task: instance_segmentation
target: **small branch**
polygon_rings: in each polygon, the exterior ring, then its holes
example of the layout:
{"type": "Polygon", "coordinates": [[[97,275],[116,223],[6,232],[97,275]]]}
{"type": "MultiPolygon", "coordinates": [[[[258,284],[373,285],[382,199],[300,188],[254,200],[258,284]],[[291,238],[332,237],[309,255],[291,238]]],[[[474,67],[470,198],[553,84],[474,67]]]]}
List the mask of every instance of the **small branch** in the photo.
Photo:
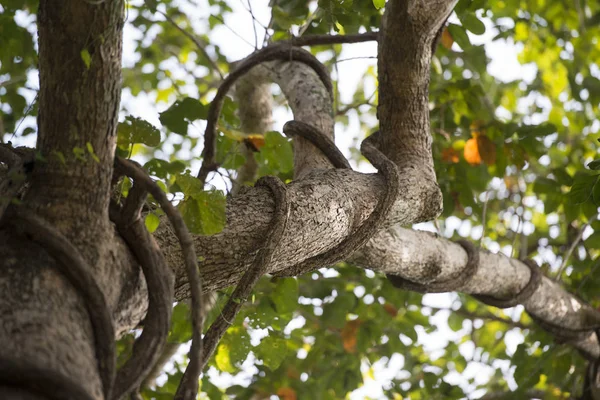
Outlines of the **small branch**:
{"type": "Polygon", "coordinates": [[[279,41],[276,43],[288,42],[295,46],[309,46],[326,45],[345,44],[358,43],[378,40],[379,32],[367,32],[365,33],[342,35],[331,35],[327,34],[321,35],[308,35],[297,37],[292,37],[291,39],[279,41]]]}
{"type": "Polygon", "coordinates": [[[258,49],[258,36],[256,26],[256,22],[258,22],[258,21],[254,15],[252,8],[251,1],[247,0],[248,6],[248,10],[251,16],[255,43],[255,49],[258,49]]]}
{"type": "Polygon", "coordinates": [[[580,32],[583,34],[587,33],[586,32],[585,15],[580,3],[582,1],[580,0],[576,0],[574,1],[576,10],[578,15],[580,28],[580,32]]]}
{"type": "Polygon", "coordinates": [[[598,219],[598,215],[593,216],[588,222],[589,223],[584,224],[571,244],[564,256],[563,262],[557,272],[554,280],[558,282],[562,279],[562,275],[567,265],[569,259],[577,246],[581,240],[585,230],[589,226],[598,219]]]}
{"type": "MultiPolygon", "coordinates": [[[[516,398],[514,392],[508,391],[489,392],[477,400],[507,400],[516,398]]],[[[521,395],[525,396],[524,399],[541,399],[546,398],[547,392],[543,390],[535,389],[530,389],[521,395]]]]}
{"type": "Polygon", "coordinates": [[[510,326],[514,328],[518,328],[524,330],[535,328],[535,327],[516,321],[509,319],[500,317],[490,313],[486,314],[481,314],[469,311],[463,308],[456,310],[449,308],[442,308],[427,306],[429,308],[434,312],[443,311],[448,311],[464,317],[468,318],[472,320],[477,319],[488,320],[500,322],[510,326]]]}
{"type": "Polygon", "coordinates": [[[0,88],[2,87],[6,87],[11,85],[14,84],[26,81],[28,77],[24,76],[19,76],[21,77],[16,77],[11,79],[5,80],[7,81],[0,82],[0,88]]]}
{"type": "Polygon", "coordinates": [[[361,106],[377,107],[376,106],[376,105],[367,101],[368,102],[362,102],[358,103],[348,104],[343,107],[339,108],[336,112],[336,116],[340,116],[345,114],[349,111],[357,108],[361,106]]]}
{"type": "Polygon", "coordinates": [[[219,21],[230,31],[236,36],[249,46],[255,49],[256,50],[255,46],[251,43],[244,37],[238,33],[235,29],[233,29],[226,24],[224,20],[220,15],[216,14],[211,14],[211,16],[219,21]]]}
{"type": "Polygon", "coordinates": [[[161,11],[157,10],[158,14],[159,13],[170,23],[185,36],[194,43],[197,48],[203,55],[211,65],[213,69],[217,72],[222,80],[224,76],[220,69],[214,60],[209,55],[206,50],[206,45],[199,40],[196,36],[188,32],[184,29],[178,25],[178,23],[165,13],[161,11]]]}

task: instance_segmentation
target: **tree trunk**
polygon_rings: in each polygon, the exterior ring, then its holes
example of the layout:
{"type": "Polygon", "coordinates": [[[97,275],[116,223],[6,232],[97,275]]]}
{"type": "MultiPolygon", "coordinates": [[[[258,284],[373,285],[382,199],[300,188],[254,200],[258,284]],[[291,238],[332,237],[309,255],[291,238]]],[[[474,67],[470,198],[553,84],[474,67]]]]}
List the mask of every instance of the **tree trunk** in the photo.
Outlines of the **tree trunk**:
{"type": "MultiPolygon", "coordinates": [[[[108,209],[121,85],[121,58],[124,5],[122,1],[107,1],[99,5],[93,5],[81,0],[66,0],[58,3],[42,0],[39,7],[39,62],[40,80],[37,152],[41,155],[35,163],[28,192],[19,208],[43,218],[71,242],[89,264],[111,310],[116,310],[125,282],[121,277],[133,275],[133,263],[122,245],[116,244],[113,229],[108,218],[108,209]]],[[[104,397],[96,360],[94,332],[82,297],[55,267],[56,262],[44,249],[5,225],[0,233],[0,344],[0,367],[1,385],[20,386],[32,394],[13,392],[2,398],[34,398],[33,392],[41,398],[52,398],[62,393],[79,398],[100,399],[104,397]]]]}

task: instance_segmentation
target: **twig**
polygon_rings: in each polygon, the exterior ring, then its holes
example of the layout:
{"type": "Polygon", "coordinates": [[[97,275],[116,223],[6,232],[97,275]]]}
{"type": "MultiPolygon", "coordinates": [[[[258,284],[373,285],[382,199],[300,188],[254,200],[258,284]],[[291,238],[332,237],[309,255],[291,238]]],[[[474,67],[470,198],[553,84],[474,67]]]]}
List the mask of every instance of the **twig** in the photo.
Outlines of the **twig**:
{"type": "Polygon", "coordinates": [[[204,44],[194,35],[186,31],[186,30],[179,26],[179,24],[164,12],[157,10],[158,14],[159,13],[170,23],[185,36],[194,43],[197,48],[203,55],[222,79],[225,77],[214,60],[210,56],[207,52],[204,44]]]}
{"type": "Polygon", "coordinates": [[[39,92],[37,92],[35,97],[34,98],[30,103],[24,113],[12,134],[10,140],[12,140],[16,134],[22,124],[33,108],[33,107],[39,96],[39,92]]]}
{"type": "Polygon", "coordinates": [[[571,244],[565,255],[562,263],[557,272],[555,277],[555,281],[558,282],[561,280],[563,272],[567,265],[569,259],[577,246],[581,240],[584,232],[588,226],[598,219],[598,214],[589,219],[588,223],[584,224],[571,244]]]}
{"type": "Polygon", "coordinates": [[[581,0],[576,0],[574,1],[576,10],[578,15],[579,22],[581,33],[584,34],[586,33],[585,16],[584,11],[581,6],[580,1],[581,0]]]}
{"type": "Polygon", "coordinates": [[[237,32],[226,24],[223,18],[217,14],[212,14],[211,16],[219,21],[230,31],[236,36],[249,46],[253,48],[255,48],[255,46],[251,43],[244,37],[237,32]]]}
{"type": "Polygon", "coordinates": [[[342,35],[331,35],[327,34],[321,35],[308,35],[297,37],[293,37],[289,40],[279,41],[276,43],[284,42],[288,42],[296,46],[308,46],[325,45],[344,44],[357,43],[371,41],[377,41],[379,33],[377,32],[367,32],[365,33],[342,35]]]}
{"type": "MultiPolygon", "coordinates": [[[[258,49],[258,36],[256,26],[256,22],[258,22],[258,21],[254,15],[251,4],[251,0],[247,0],[248,6],[248,10],[251,16],[252,20],[252,25],[254,34],[255,44],[255,49],[258,49]]],[[[242,1],[243,3],[243,0],[239,0],[242,1]]]]}
{"type": "Polygon", "coordinates": [[[263,42],[263,46],[266,46],[269,42],[270,37],[269,32],[273,25],[274,20],[274,16],[273,9],[277,6],[278,0],[272,0],[271,3],[271,15],[266,27],[265,28],[265,34],[263,42]]]}
{"type": "Polygon", "coordinates": [[[27,77],[25,76],[20,76],[18,77],[17,77],[0,82],[0,88],[2,87],[6,87],[13,84],[25,81],[27,80],[27,77]]]}
{"type": "Polygon", "coordinates": [[[535,327],[515,321],[509,319],[500,317],[490,313],[484,315],[469,311],[462,308],[455,310],[450,308],[446,308],[428,307],[434,311],[448,311],[467,318],[472,319],[478,319],[495,321],[503,323],[512,327],[518,328],[524,330],[531,329],[535,327]]]}
{"type": "Polygon", "coordinates": [[[483,241],[485,237],[486,223],[487,211],[489,199],[489,191],[486,191],[485,199],[483,207],[482,216],[482,235],[480,240],[479,247],[483,247],[483,241]]]}
{"type": "Polygon", "coordinates": [[[359,60],[372,59],[376,60],[379,57],[375,56],[357,56],[353,57],[350,57],[342,59],[336,60],[336,63],[359,60]]]}
{"type": "MultiPolygon", "coordinates": [[[[489,392],[482,397],[477,400],[507,400],[515,398],[515,393],[509,390],[505,391],[489,392]]],[[[547,397],[548,392],[543,390],[535,389],[529,389],[520,395],[525,396],[521,399],[542,399],[547,397]]]]}

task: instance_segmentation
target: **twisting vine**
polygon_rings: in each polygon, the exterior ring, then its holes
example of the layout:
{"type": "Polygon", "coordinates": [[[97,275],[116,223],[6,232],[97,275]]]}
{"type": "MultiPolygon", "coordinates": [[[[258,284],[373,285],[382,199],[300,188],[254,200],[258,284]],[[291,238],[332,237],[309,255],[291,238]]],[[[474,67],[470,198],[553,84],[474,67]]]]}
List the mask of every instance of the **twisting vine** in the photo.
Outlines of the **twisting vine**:
{"type": "Polygon", "coordinates": [[[233,321],[258,281],[266,272],[271,262],[272,257],[282,238],[287,222],[290,210],[290,206],[287,197],[285,184],[276,177],[266,176],[257,181],[256,186],[265,186],[271,191],[274,197],[274,210],[269,229],[263,246],[258,252],[251,266],[243,275],[217,319],[212,323],[205,337],[202,361],[202,367],[206,365],[221,338],[233,321]]]}
{"type": "MultiPolygon", "coordinates": [[[[198,380],[201,373],[202,329],[201,300],[202,292],[196,254],[191,236],[180,214],[168,199],[163,191],[140,166],[132,161],[116,157],[115,162],[115,172],[129,177],[136,183],[142,186],[144,190],[151,194],[159,204],[167,216],[181,245],[190,286],[192,305],[191,309],[192,319],[192,343],[189,355],[189,362],[183,378],[178,387],[175,399],[195,399],[198,388],[198,380]]],[[[137,210],[139,206],[139,199],[131,209],[137,210]]]]}
{"type": "Polygon", "coordinates": [[[216,151],[216,127],[226,94],[233,86],[238,79],[244,75],[254,67],[265,62],[278,60],[285,61],[296,61],[304,63],[313,69],[317,74],[328,91],[332,96],[332,85],[329,73],[325,66],[316,59],[312,54],[305,50],[286,43],[275,43],[255,52],[239,63],[236,69],[229,74],[221,84],[209,108],[206,127],[204,137],[204,147],[202,153],[203,163],[197,176],[204,186],[209,173],[217,170],[218,165],[215,159],[216,151]]]}
{"type": "MultiPolygon", "coordinates": [[[[9,208],[2,217],[0,225],[9,224],[18,232],[26,236],[46,250],[50,256],[56,260],[55,266],[77,291],[84,301],[94,331],[96,355],[105,398],[110,398],[115,378],[115,366],[116,362],[113,320],[104,295],[91,272],[93,270],[75,246],[55,228],[43,219],[23,206],[9,208]]],[[[2,360],[3,367],[16,368],[12,372],[0,370],[0,376],[6,377],[5,373],[11,375],[18,371],[22,373],[17,378],[17,383],[24,383],[33,387],[41,385],[35,382],[37,378],[30,370],[29,366],[21,367],[17,364],[13,365],[7,360],[2,360]]],[[[31,366],[38,370],[43,380],[43,392],[54,396],[55,371],[41,370],[36,366],[31,366]]],[[[72,389],[67,387],[61,389],[69,393],[72,389]]],[[[87,394],[82,398],[91,398],[87,394]]],[[[13,386],[16,382],[10,382],[13,386]]]]}
{"type": "MultiPolygon", "coordinates": [[[[0,211],[0,225],[8,224],[40,245],[56,260],[56,267],[74,287],[83,298],[92,324],[95,337],[96,356],[105,399],[117,400],[135,391],[160,355],[169,331],[173,297],[173,279],[160,250],[149,234],[140,216],[140,212],[148,192],[155,198],[169,219],[180,242],[184,256],[192,295],[192,315],[193,333],[189,365],[177,391],[181,399],[190,400],[195,398],[198,388],[202,344],[201,287],[196,255],[191,236],[176,208],[171,204],[162,190],[139,165],[131,161],[116,158],[114,182],[122,175],[130,176],[134,184],[123,206],[112,200],[110,210],[110,215],[120,234],[131,249],[141,266],[148,286],[149,306],[144,329],[139,339],[135,342],[132,356],[115,375],[116,362],[113,320],[104,295],[91,272],[91,268],[79,251],[57,230],[24,206],[9,206],[24,181],[13,181],[12,172],[27,172],[31,168],[29,159],[21,159],[15,150],[3,145],[0,149],[0,160],[9,166],[11,175],[2,182],[3,207],[0,211]]],[[[19,383],[25,386],[34,387],[51,397],[87,399],[91,397],[59,374],[19,360],[1,359],[0,366],[2,379],[10,379],[12,384],[19,383]]]]}
{"type": "Polygon", "coordinates": [[[147,231],[140,213],[146,197],[147,193],[139,183],[135,183],[130,191],[123,207],[112,199],[110,206],[110,218],[115,224],[119,233],[134,254],[142,270],[147,284],[149,304],[141,335],[135,343],[131,357],[120,370],[115,382],[114,398],[119,399],[138,388],[160,356],[169,333],[172,310],[173,288],[173,278],[161,252],[156,243],[147,231]]]}

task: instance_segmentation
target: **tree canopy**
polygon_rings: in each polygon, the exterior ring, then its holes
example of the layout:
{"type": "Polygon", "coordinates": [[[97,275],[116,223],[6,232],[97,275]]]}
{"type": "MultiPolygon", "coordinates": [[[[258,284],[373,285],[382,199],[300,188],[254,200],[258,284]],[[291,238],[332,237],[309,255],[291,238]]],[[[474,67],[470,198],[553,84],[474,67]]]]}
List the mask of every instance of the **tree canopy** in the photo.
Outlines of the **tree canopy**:
{"type": "MultiPolygon", "coordinates": [[[[443,213],[425,227],[448,239],[468,239],[489,250],[522,260],[535,259],[544,273],[596,309],[600,304],[595,294],[600,284],[599,258],[600,250],[600,173],[598,108],[600,103],[600,3],[589,1],[501,1],[459,0],[445,26],[431,62],[429,104],[434,168],[443,197],[443,213]],[[526,77],[502,74],[503,60],[495,51],[517,56],[526,77]]],[[[201,381],[201,398],[337,399],[345,396],[400,399],[523,398],[566,399],[581,395],[587,362],[576,349],[540,328],[520,305],[504,310],[486,305],[465,294],[422,294],[395,288],[386,277],[350,260],[297,277],[263,277],[219,344],[201,381]]],[[[378,78],[375,57],[344,58],[343,52],[357,43],[309,42],[318,35],[337,35],[376,40],[386,1],[288,0],[261,2],[230,0],[152,0],[126,2],[122,94],[116,154],[138,160],[177,205],[190,232],[197,235],[215,235],[224,229],[226,201],[262,176],[273,175],[288,183],[295,177],[292,140],[270,126],[260,132],[248,122],[248,103],[261,104],[245,86],[264,84],[262,77],[250,77],[225,97],[217,128],[215,159],[219,169],[208,174],[209,191],[196,178],[210,104],[224,77],[235,69],[237,59],[227,58],[228,46],[246,46],[242,57],[272,42],[307,39],[305,47],[327,67],[333,79],[335,133],[344,132],[351,164],[363,169],[367,163],[357,145],[377,128],[378,78]],[[218,32],[237,32],[231,16],[252,20],[256,37],[240,36],[237,43],[225,44],[217,38],[218,32]],[[346,80],[339,66],[354,63],[363,72],[359,81],[346,80]],[[254,19],[259,12],[269,20],[254,19]]],[[[37,1],[4,0],[0,6],[0,137],[3,143],[27,144],[37,135],[38,85],[37,1]]],[[[142,389],[142,398],[171,399],[183,374],[185,357],[175,356],[154,385],[142,389]]],[[[188,302],[180,301],[174,308],[168,343],[185,344],[192,338],[188,302]]],[[[150,233],[164,228],[164,213],[152,205],[144,219],[150,233]]],[[[217,318],[233,289],[222,289],[204,325],[217,318]]],[[[280,88],[271,88],[277,115],[287,115],[289,107],[280,88]]],[[[131,331],[118,340],[119,361],[128,356],[136,333],[131,331]]],[[[91,66],[94,44],[79,50],[80,58],[63,62],[91,66]]],[[[77,157],[95,157],[95,147],[72,149],[77,157]]],[[[132,183],[125,179],[119,186],[119,196],[128,196],[132,183]]]]}

